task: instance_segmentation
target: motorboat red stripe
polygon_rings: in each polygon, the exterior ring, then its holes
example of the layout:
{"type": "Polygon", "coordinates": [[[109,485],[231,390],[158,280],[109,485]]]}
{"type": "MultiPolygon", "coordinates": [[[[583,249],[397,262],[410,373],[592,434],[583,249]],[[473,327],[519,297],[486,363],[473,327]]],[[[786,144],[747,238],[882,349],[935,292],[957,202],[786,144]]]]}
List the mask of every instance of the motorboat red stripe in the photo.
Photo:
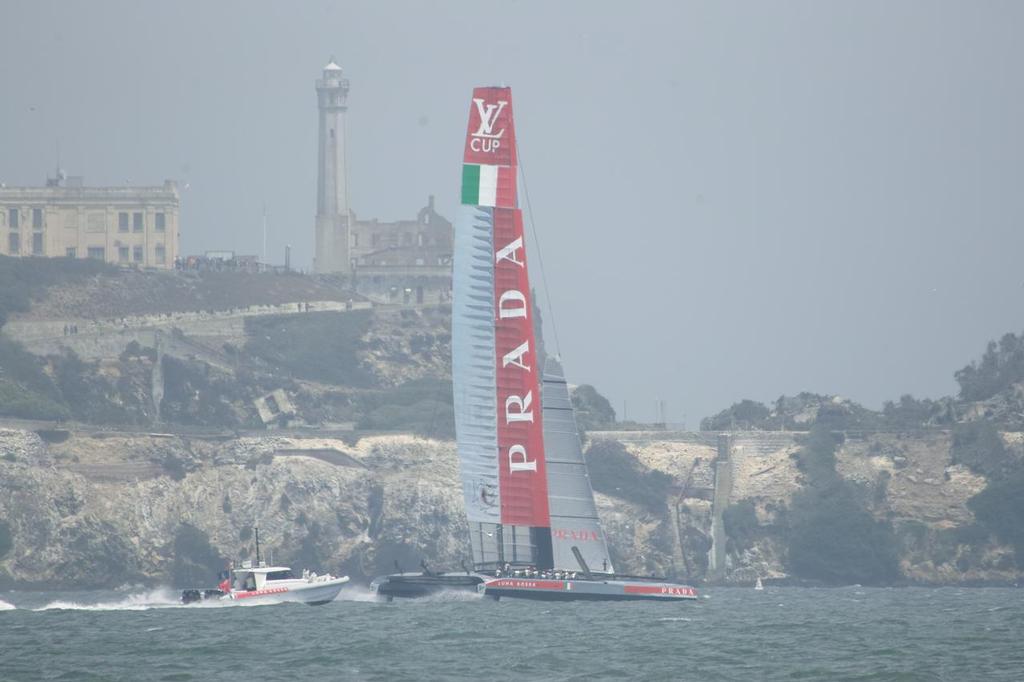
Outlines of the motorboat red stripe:
{"type": "Polygon", "coordinates": [[[268,588],[260,590],[249,591],[232,593],[232,598],[237,599],[256,597],[273,594],[279,594],[288,592],[289,588],[282,587],[280,588],[268,588]]]}

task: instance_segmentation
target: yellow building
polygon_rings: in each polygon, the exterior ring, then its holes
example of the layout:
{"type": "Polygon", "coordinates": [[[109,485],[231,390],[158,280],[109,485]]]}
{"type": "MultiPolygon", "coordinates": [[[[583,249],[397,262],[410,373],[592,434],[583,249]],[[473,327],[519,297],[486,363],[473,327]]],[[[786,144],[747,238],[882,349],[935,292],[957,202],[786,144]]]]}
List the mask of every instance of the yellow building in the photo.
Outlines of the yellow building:
{"type": "Polygon", "coordinates": [[[93,258],[116,264],[172,269],[179,254],[179,194],[175,182],[168,180],[160,187],[84,187],[80,178],[49,180],[46,187],[0,187],[0,255],[20,256],[93,258]]]}

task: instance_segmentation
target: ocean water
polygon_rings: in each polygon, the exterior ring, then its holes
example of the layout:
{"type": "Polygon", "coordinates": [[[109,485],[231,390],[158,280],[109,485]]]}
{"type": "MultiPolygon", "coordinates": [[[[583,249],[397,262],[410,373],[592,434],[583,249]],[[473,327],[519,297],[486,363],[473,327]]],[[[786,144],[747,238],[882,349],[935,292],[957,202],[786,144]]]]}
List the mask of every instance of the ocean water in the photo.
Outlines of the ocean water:
{"type": "Polygon", "coordinates": [[[697,603],[551,603],[505,600],[494,602],[460,594],[424,601],[373,602],[359,587],[347,587],[336,602],[323,606],[178,606],[172,590],[71,593],[0,593],[0,680],[157,680],[592,680],[611,679],[700,680],[1024,680],[1024,590],[991,588],[816,589],[768,587],[762,592],[738,588],[706,589],[697,603]]]}

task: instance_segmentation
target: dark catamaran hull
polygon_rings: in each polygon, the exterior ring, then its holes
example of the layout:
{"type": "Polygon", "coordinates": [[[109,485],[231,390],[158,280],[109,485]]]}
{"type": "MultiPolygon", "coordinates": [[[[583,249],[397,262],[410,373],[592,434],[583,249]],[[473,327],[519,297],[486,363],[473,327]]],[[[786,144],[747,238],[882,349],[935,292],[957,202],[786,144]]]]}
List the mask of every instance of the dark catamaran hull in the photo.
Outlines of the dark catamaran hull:
{"type": "Polygon", "coordinates": [[[693,587],[670,583],[616,580],[561,580],[506,578],[488,580],[482,588],[485,596],[497,599],[504,597],[548,601],[690,601],[698,599],[697,592],[693,587]]]}
{"type": "Polygon", "coordinates": [[[392,574],[376,578],[370,586],[378,596],[390,600],[394,598],[420,598],[433,596],[448,592],[478,593],[479,586],[492,577],[480,574],[464,572],[460,573],[441,573],[437,574],[411,573],[392,574]]]}

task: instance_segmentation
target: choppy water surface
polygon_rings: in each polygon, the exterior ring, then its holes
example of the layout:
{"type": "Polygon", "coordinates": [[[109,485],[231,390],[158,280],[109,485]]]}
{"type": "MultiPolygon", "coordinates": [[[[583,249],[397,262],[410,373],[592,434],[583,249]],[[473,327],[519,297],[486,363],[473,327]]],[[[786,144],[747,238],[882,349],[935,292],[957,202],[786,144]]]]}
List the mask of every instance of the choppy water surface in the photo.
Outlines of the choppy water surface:
{"type": "Polygon", "coordinates": [[[552,604],[506,600],[496,603],[469,597],[375,604],[355,587],[344,590],[340,600],[326,606],[176,606],[173,591],[68,594],[0,593],[0,680],[329,680],[518,679],[541,680],[646,679],[721,680],[799,679],[912,680],[1024,680],[1024,589],[806,589],[800,588],[708,589],[699,603],[586,603],[552,604]]]}

